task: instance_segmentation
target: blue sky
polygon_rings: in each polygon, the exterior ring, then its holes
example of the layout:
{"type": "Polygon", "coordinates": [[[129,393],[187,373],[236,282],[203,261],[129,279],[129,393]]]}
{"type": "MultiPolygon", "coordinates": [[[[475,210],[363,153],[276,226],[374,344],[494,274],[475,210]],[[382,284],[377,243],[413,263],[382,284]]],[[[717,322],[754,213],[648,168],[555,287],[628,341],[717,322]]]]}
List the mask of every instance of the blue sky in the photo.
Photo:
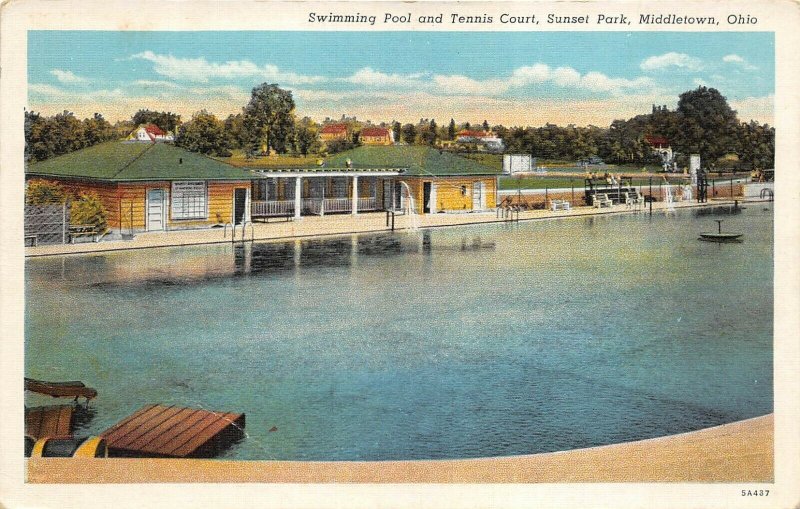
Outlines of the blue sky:
{"type": "Polygon", "coordinates": [[[342,114],[375,121],[417,121],[420,117],[473,122],[484,120],[507,125],[578,124],[608,125],[613,120],[649,111],[652,103],[675,107],[679,93],[703,85],[717,87],[740,114],[740,118],[772,123],[774,86],[774,37],[772,33],[540,32],[184,32],[34,31],[28,33],[29,109],[49,114],[69,109],[82,118],[98,111],[112,121],[128,117],[139,108],[175,110],[186,118],[202,108],[221,116],[237,112],[248,101],[250,88],[263,82],[273,82],[293,91],[299,116],[339,118],[342,114]]]}

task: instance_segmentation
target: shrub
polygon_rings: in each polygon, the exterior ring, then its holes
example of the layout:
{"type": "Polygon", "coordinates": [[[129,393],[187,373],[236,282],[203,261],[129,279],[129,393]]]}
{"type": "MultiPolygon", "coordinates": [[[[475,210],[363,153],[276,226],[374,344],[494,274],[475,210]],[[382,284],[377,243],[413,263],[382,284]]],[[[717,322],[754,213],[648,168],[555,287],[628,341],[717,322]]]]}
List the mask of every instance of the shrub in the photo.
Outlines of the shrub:
{"type": "Polygon", "coordinates": [[[58,183],[50,181],[37,179],[28,181],[26,187],[25,194],[26,204],[33,205],[56,204],[64,203],[66,199],[66,192],[58,183]]]}
{"type": "Polygon", "coordinates": [[[76,200],[72,201],[71,207],[70,220],[70,224],[90,225],[94,225],[99,233],[104,233],[108,230],[107,215],[100,199],[94,192],[82,192],[76,200]]]}

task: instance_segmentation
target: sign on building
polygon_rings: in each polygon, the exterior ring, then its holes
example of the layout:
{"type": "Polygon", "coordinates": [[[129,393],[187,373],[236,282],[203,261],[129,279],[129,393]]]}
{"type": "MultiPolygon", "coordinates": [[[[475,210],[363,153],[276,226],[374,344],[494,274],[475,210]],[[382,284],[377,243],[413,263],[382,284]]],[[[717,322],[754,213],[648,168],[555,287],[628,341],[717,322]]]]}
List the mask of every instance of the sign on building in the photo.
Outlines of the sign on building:
{"type": "Polygon", "coordinates": [[[522,173],[532,172],[535,164],[535,159],[530,155],[505,154],[503,158],[503,172],[507,174],[522,173]]]}
{"type": "Polygon", "coordinates": [[[690,154],[690,173],[692,184],[695,185],[697,184],[697,173],[700,169],[701,161],[699,154],[690,154]]]}

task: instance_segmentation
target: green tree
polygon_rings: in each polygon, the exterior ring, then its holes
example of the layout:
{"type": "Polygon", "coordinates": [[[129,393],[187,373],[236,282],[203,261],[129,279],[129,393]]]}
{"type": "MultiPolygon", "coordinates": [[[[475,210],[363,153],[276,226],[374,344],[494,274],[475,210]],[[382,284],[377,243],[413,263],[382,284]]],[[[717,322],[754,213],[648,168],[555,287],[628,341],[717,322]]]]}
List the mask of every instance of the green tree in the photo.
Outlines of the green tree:
{"type": "Polygon", "coordinates": [[[71,202],[70,215],[70,224],[91,225],[95,226],[99,233],[105,233],[108,229],[107,218],[107,214],[101,200],[97,194],[93,192],[83,192],[76,199],[71,202]]]}
{"type": "Polygon", "coordinates": [[[305,117],[295,124],[295,130],[294,135],[295,139],[294,143],[297,151],[304,156],[310,153],[319,153],[321,149],[321,143],[319,139],[319,127],[310,117],[305,117]]]}
{"type": "Polygon", "coordinates": [[[99,113],[94,113],[92,118],[83,119],[83,127],[86,145],[89,146],[116,138],[116,132],[109,122],[99,113]]]}
{"type": "Polygon", "coordinates": [[[454,140],[456,136],[456,124],[453,118],[451,118],[448,128],[447,135],[449,140],[454,140]]]}
{"type": "Polygon", "coordinates": [[[175,132],[177,128],[181,123],[180,115],[170,112],[159,112],[146,109],[140,109],[133,115],[132,119],[133,125],[138,126],[144,124],[153,124],[165,131],[175,132]]]}
{"type": "Polygon", "coordinates": [[[188,150],[208,155],[230,156],[231,138],[225,130],[224,124],[213,115],[205,110],[201,110],[193,115],[191,120],[180,127],[175,144],[188,150]]]}
{"type": "Polygon", "coordinates": [[[268,151],[273,148],[279,153],[285,153],[290,139],[294,123],[294,113],[295,105],[291,92],[280,88],[275,84],[264,83],[252,89],[251,98],[243,110],[244,120],[244,127],[247,132],[248,148],[249,152],[258,152],[262,145],[268,151]]]}
{"type": "Polygon", "coordinates": [[[39,179],[32,179],[26,183],[25,196],[25,200],[26,204],[33,205],[56,204],[63,203],[66,199],[66,193],[62,186],[55,182],[39,179]]]}
{"type": "Polygon", "coordinates": [[[490,131],[490,126],[487,120],[484,120],[482,126],[484,131],[490,131]]]}
{"type": "Polygon", "coordinates": [[[396,142],[400,142],[401,138],[401,130],[402,128],[400,123],[396,121],[392,121],[392,128],[394,140],[396,142]]]}
{"type": "Polygon", "coordinates": [[[681,129],[676,134],[676,142],[682,152],[689,153],[699,153],[703,161],[714,161],[727,153],[739,151],[737,133],[739,124],[736,113],[728,104],[726,99],[717,89],[701,86],[694,90],[682,93],[679,99],[677,110],[681,129]]]}
{"type": "Polygon", "coordinates": [[[413,144],[416,138],[417,131],[414,125],[409,123],[410,124],[405,124],[402,128],[402,138],[405,143],[409,144],[413,144]]]}

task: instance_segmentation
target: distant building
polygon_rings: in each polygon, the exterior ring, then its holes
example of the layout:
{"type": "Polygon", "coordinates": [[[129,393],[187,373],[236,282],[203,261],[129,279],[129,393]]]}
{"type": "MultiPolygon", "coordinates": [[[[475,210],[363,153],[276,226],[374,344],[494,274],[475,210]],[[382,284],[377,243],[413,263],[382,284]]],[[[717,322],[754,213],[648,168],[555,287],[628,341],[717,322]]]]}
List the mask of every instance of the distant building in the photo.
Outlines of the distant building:
{"type": "Polygon", "coordinates": [[[360,141],[365,145],[392,145],[394,142],[394,136],[392,130],[390,129],[379,127],[367,127],[361,130],[360,141]]]}
{"type": "Polygon", "coordinates": [[[154,124],[146,124],[139,127],[129,135],[128,140],[135,141],[149,142],[164,141],[174,141],[174,136],[170,133],[164,131],[154,124]]]}
{"type": "Polygon", "coordinates": [[[456,138],[456,143],[473,143],[477,145],[479,150],[493,151],[498,152],[504,150],[504,145],[503,140],[490,131],[463,130],[457,133],[456,138]]]}
{"type": "Polygon", "coordinates": [[[347,139],[348,131],[346,124],[331,124],[322,128],[320,132],[320,138],[323,142],[327,142],[340,139],[343,140],[347,139]]]}
{"type": "Polygon", "coordinates": [[[663,164],[670,164],[673,162],[674,156],[672,149],[667,138],[661,136],[649,135],[645,135],[644,139],[650,146],[653,153],[660,156],[663,164]]]}

